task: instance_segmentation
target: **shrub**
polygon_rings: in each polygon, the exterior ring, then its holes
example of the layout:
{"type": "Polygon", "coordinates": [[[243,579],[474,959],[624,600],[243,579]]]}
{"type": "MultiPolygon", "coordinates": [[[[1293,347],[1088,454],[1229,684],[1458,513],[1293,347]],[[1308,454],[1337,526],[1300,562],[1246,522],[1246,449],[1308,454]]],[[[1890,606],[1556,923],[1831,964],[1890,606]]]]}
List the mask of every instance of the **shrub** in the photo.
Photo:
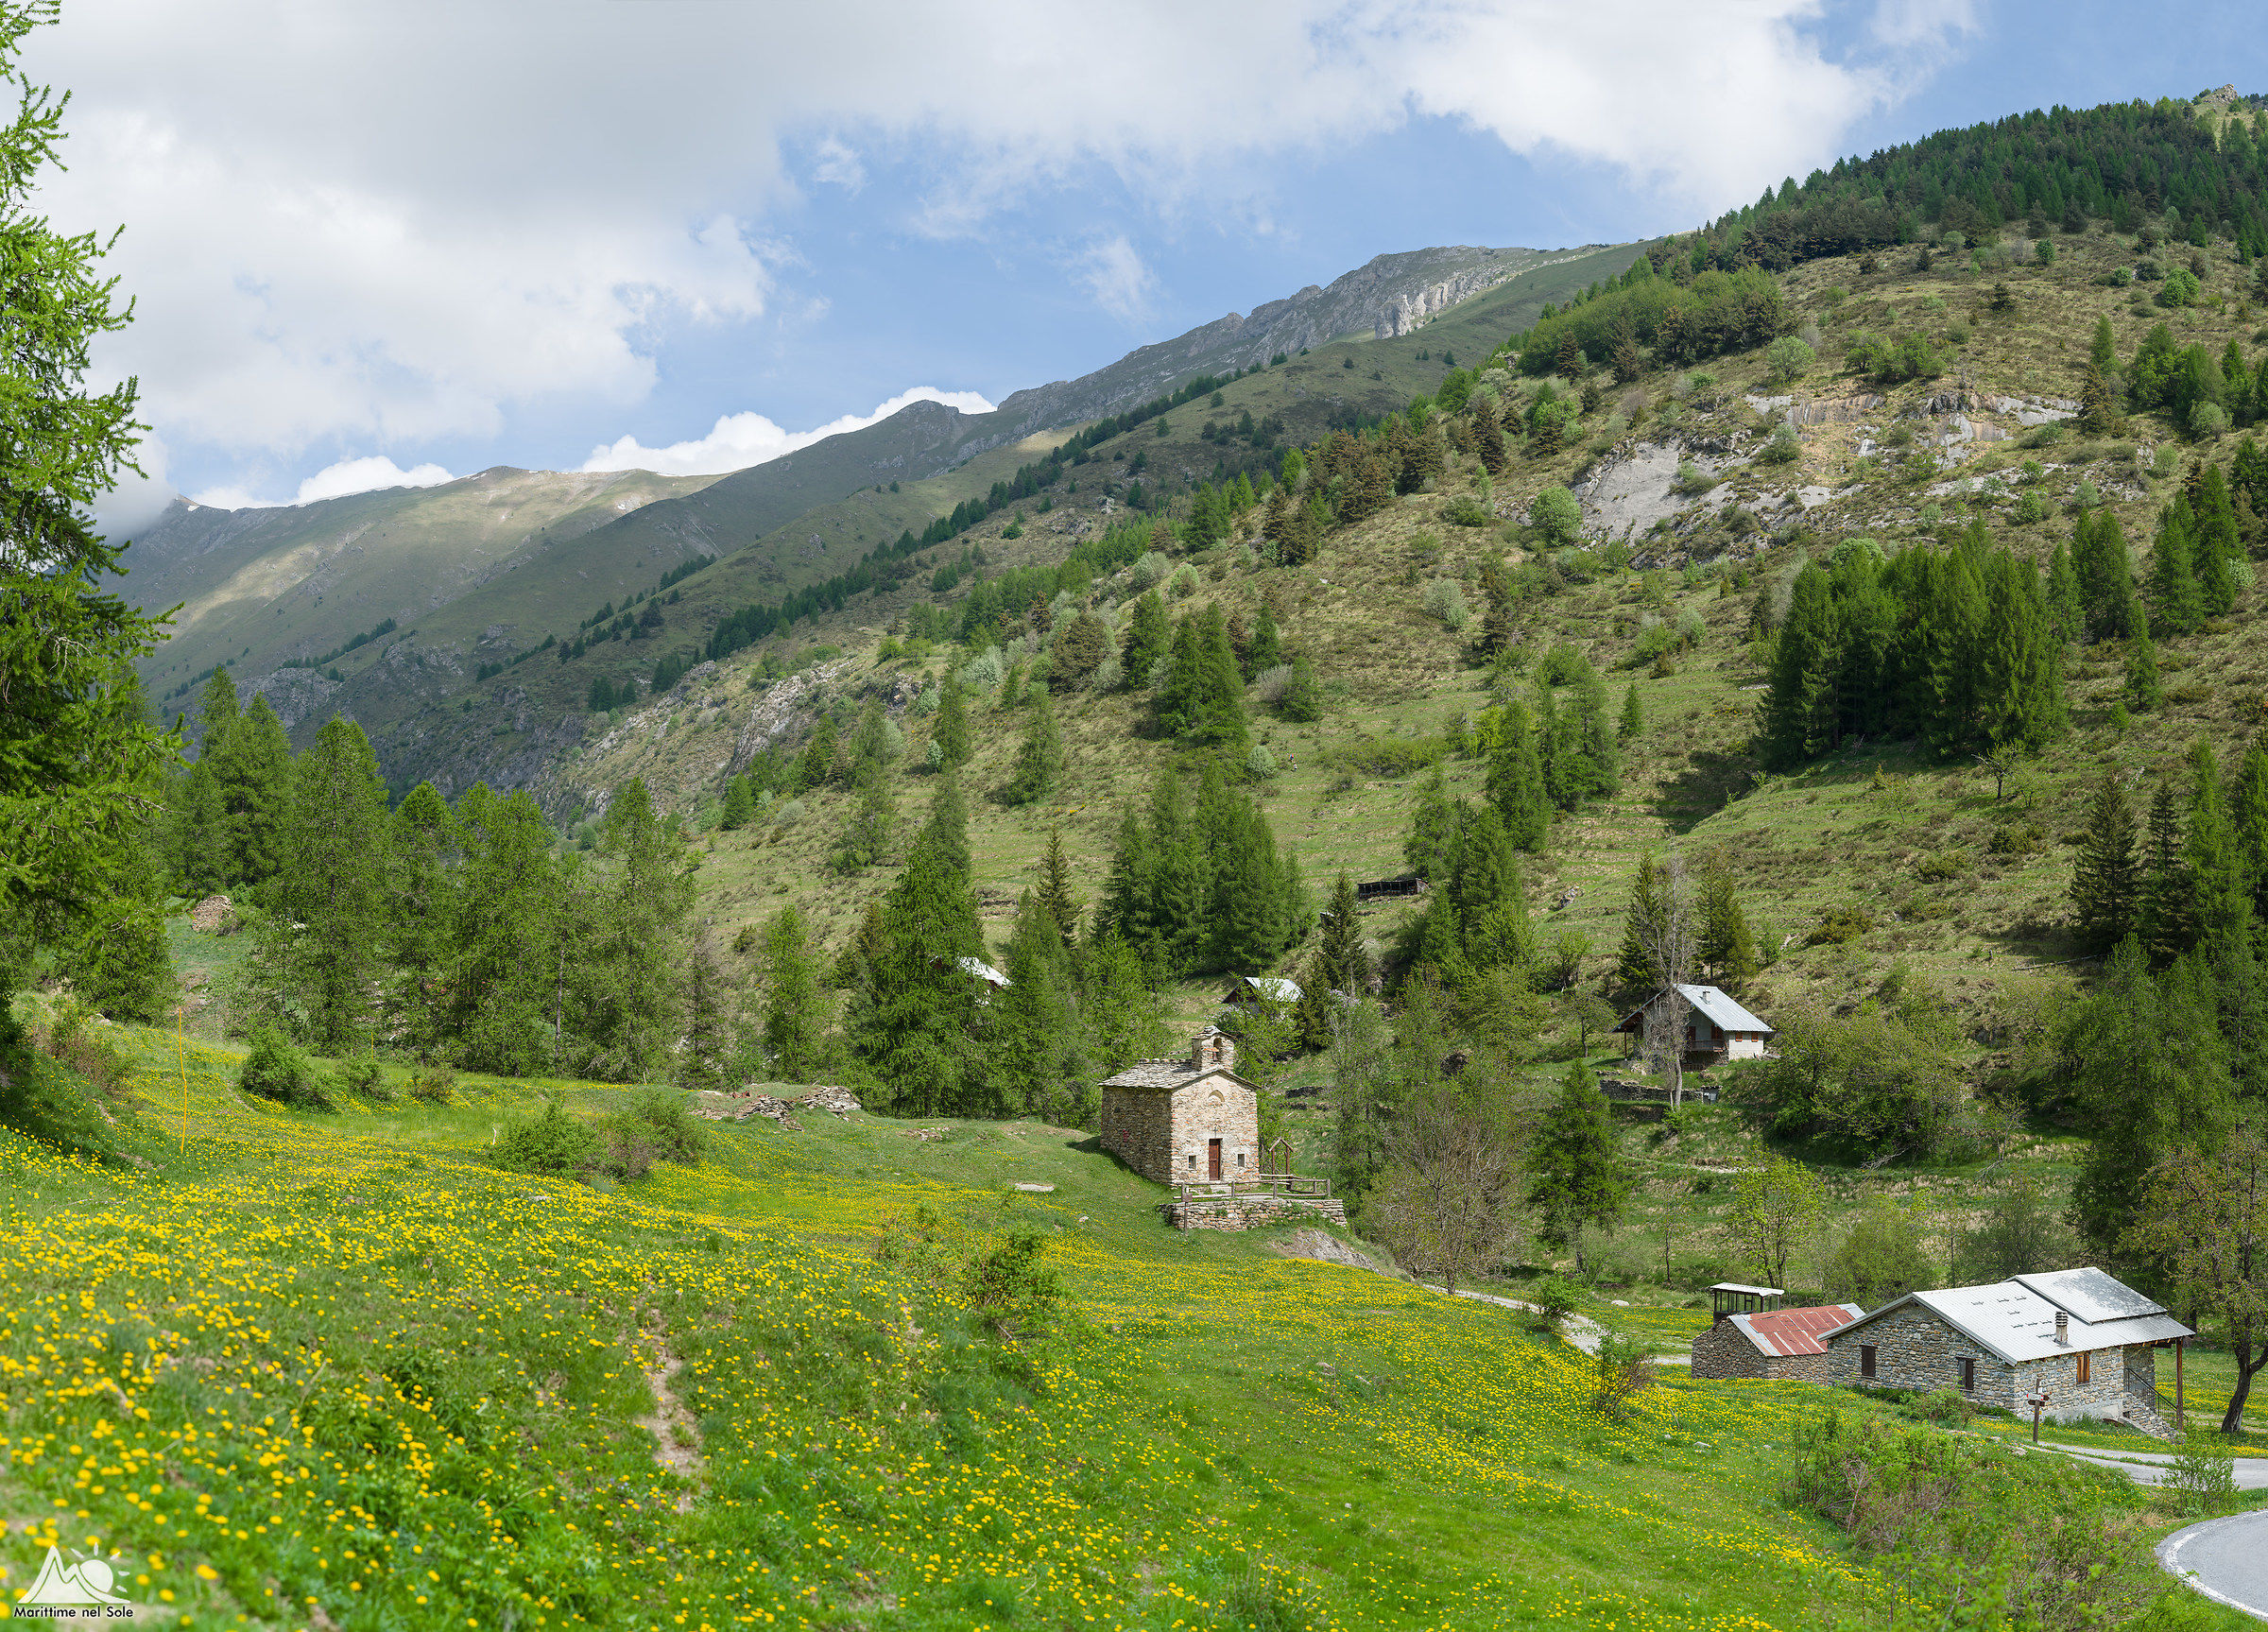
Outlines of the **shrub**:
{"type": "Polygon", "coordinates": [[[1638,1340],[1614,1333],[1603,1335],[1595,1356],[1594,1407],[1609,1421],[1620,1422],[1628,1418],[1636,1400],[1658,1381],[1658,1370],[1649,1351],[1638,1340]]]}
{"type": "Polygon", "coordinates": [[[1291,679],[1293,669],[1291,664],[1279,664],[1259,672],[1251,682],[1250,690],[1255,699],[1263,704],[1272,705],[1280,700],[1291,679]]]}
{"type": "Polygon", "coordinates": [[[2164,1487],[2176,1494],[2190,1512],[2201,1515],[2214,1513],[2232,1503],[2236,1495],[2233,1454],[2229,1443],[2219,1435],[2202,1431],[2191,1431],[2185,1435],[2167,1469],[2164,1487]]]}
{"type": "Polygon", "coordinates": [[[2046,519],[2046,510],[2039,494],[2035,490],[2027,490],[2019,501],[2014,511],[2014,519],[2020,524],[2035,524],[2046,519]]]}
{"type": "Polygon", "coordinates": [[[1784,335],[1772,342],[1766,349],[1765,359],[1774,380],[1784,385],[1810,371],[1816,360],[1813,347],[1794,335],[1784,335]]]}
{"type": "Polygon", "coordinates": [[[1445,502],[1438,507],[1437,514],[1442,521],[1453,525],[1476,528],[1488,525],[1494,519],[1491,510],[1478,499],[1469,494],[1461,494],[1445,502]]]}
{"type": "Polygon", "coordinates": [[[603,1147],[599,1133],[566,1112],[558,1098],[547,1098],[541,1114],[513,1122],[504,1129],[493,1149],[493,1160],[501,1166],[516,1171],[546,1175],[582,1174],[596,1167],[603,1147]]]}
{"type": "Polygon", "coordinates": [[[1057,1319],[1061,1294],[1059,1277],[1040,1263],[1046,1241],[1036,1229],[1012,1229],[1003,1245],[973,1255],[961,1277],[961,1291],[975,1327],[997,1341],[1010,1342],[1045,1337],[1057,1319]]]}
{"type": "Polygon", "coordinates": [[[251,1046],[239,1074],[238,1088],[244,1092],[298,1108],[328,1111],[337,1108],[327,1082],[305,1053],[290,1043],[275,1026],[262,1026],[252,1034],[251,1046]]]}
{"type": "Polygon", "coordinates": [[[1199,577],[1194,567],[1184,562],[1173,574],[1166,583],[1166,593],[1175,599],[1185,599],[1194,594],[1199,587],[1199,577]]]}
{"type": "Polygon", "coordinates": [[[1550,486],[1539,491],[1531,503],[1529,514],[1530,523],[1550,544],[1563,547],[1572,545],[1580,536],[1582,524],[1580,505],[1564,486],[1550,486]]]}
{"type": "Polygon", "coordinates": [[[1529,1283],[1523,1300],[1530,1305],[1536,1319],[1547,1329],[1556,1330],[1557,1324],[1586,1299],[1586,1293],[1575,1282],[1556,1274],[1547,1274],[1529,1283]]]}
{"type": "Polygon", "coordinates": [[[1255,743],[1246,755],[1244,768],[1248,777],[1256,781],[1264,781],[1276,775],[1278,767],[1274,757],[1264,745],[1255,743]]]}
{"type": "Polygon", "coordinates": [[[1425,611],[1453,630],[1462,630],[1469,623],[1469,612],[1460,585],[1453,579],[1440,578],[1429,583],[1424,593],[1423,603],[1425,611]]]}
{"type": "Polygon", "coordinates": [[[1792,463],[1799,458],[1801,451],[1800,441],[1794,428],[1784,423],[1778,427],[1764,448],[1755,455],[1757,463],[1775,466],[1792,463]]]}
{"type": "Polygon", "coordinates": [[[443,1065],[429,1068],[413,1075],[408,1087],[409,1097],[421,1104],[434,1107],[448,1106],[454,1099],[456,1079],[455,1070],[443,1065]]]}
{"type": "Polygon", "coordinates": [[[2228,430],[2230,421],[2227,414],[2221,406],[2207,400],[2201,399],[2191,405],[2188,417],[2188,427],[2192,437],[2203,441],[2217,438],[2228,430]]]}
{"type": "Polygon", "coordinates": [[[344,1085],[348,1091],[373,1104],[389,1105],[397,1102],[399,1095],[385,1080],[375,1056],[365,1056],[346,1068],[343,1076],[344,1085]]]}
{"type": "Polygon", "coordinates": [[[1847,905],[1829,909],[1819,923],[1806,937],[1806,945],[1844,944],[1855,939],[1875,927],[1875,919],[1863,906],[1847,905]]]}
{"type": "Polygon", "coordinates": [[[1143,553],[1127,569],[1133,593],[1141,593],[1163,580],[1172,569],[1172,564],[1166,557],[1155,551],[1143,553]]]}

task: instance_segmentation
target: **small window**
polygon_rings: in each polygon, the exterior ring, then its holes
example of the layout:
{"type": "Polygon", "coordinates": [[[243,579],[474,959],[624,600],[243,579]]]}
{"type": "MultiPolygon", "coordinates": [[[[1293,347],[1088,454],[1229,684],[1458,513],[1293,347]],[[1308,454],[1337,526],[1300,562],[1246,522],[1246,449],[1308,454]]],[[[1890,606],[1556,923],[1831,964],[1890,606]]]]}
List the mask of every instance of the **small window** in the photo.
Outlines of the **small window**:
{"type": "Polygon", "coordinates": [[[1877,1374],[1877,1350],[1875,1345],[1862,1345],[1859,1349],[1860,1361],[1860,1374],[1863,1379],[1874,1379],[1877,1374]]]}
{"type": "Polygon", "coordinates": [[[2090,1380],[2090,1365],[2091,1355],[2088,1352],[2080,1352],[2076,1357],[2076,1368],[2075,1383],[2082,1385],[2088,1383],[2090,1380]]]}
{"type": "Polygon", "coordinates": [[[1244,1167],[1246,1163],[1245,1153],[1240,1150],[1236,1155],[1236,1166],[1240,1169],[1244,1167]]]}
{"type": "Polygon", "coordinates": [[[1188,1158],[1188,1166],[1193,1170],[1196,1167],[1197,1161],[1196,1156],[1193,1153],[1188,1158]]]}
{"type": "Polygon", "coordinates": [[[1976,1383],[1976,1360],[1972,1357],[1961,1357],[1958,1362],[1961,1390],[1966,1394],[1974,1394],[1976,1383]]]}

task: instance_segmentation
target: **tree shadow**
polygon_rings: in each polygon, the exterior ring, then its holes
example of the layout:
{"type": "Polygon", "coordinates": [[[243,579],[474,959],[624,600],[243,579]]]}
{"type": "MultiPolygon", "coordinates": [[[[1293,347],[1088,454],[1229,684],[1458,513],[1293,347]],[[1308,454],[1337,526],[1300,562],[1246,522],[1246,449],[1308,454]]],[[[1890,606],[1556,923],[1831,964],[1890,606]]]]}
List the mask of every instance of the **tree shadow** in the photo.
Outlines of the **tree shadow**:
{"type": "Polygon", "coordinates": [[[1726,807],[1752,784],[1757,767],[1753,755],[1744,750],[1696,749],[1688,755],[1685,766],[1658,785],[1652,800],[1652,812],[1677,834],[1686,834],[1726,807]]]}

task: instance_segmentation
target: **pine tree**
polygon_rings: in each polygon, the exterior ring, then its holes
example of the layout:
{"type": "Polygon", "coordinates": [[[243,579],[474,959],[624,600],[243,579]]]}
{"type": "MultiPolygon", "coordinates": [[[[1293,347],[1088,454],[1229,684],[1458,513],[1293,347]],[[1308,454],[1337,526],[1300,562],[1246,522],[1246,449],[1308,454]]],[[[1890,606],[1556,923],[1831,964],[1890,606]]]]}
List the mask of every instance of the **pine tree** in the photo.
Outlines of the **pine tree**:
{"type": "Polygon", "coordinates": [[[754,801],[745,776],[736,775],[728,778],[725,788],[720,817],[720,827],[727,832],[737,831],[747,825],[754,815],[754,801]]]}
{"type": "Polygon", "coordinates": [[[1833,745],[1837,644],[1828,576],[1815,563],[1806,563],[1795,580],[1787,614],[1775,644],[1768,691],[1760,713],[1760,745],[1767,764],[1778,770],[1796,767],[1833,745]]]}
{"type": "Polygon", "coordinates": [[[1539,854],[1548,836],[1551,807],[1537,749],[1536,737],[1526,708],[1514,698],[1503,706],[1498,727],[1498,741],[1487,770],[1486,790],[1513,844],[1521,850],[1539,854]]]}
{"type": "Polygon", "coordinates": [[[1027,891],[1022,900],[1005,956],[1005,971],[1010,985],[991,1002],[989,1054],[993,1089],[1004,1111],[1061,1123],[1073,1119],[1083,1086],[1071,998],[1069,963],[1063,942],[1051,914],[1027,891]]]}
{"type": "Polygon", "coordinates": [[[1617,733],[1620,741],[1628,743],[1643,731],[1643,716],[1636,681],[1632,681],[1627,687],[1621,713],[1617,733]]]}
{"type": "Polygon", "coordinates": [[[2178,498],[2163,510],[2154,548],[2151,579],[2153,605],[2157,626],[2170,633],[2184,634],[2194,631],[2203,618],[2203,599],[2194,568],[2193,524],[2186,501],[2178,498]]]}
{"type": "Polygon", "coordinates": [[[1604,684],[1594,671],[1587,668],[1575,686],[1575,701],[1572,713],[1579,749],[1580,798],[1610,798],[1619,789],[1621,769],[1617,737],[1608,716],[1604,684]]]}
{"type": "Polygon", "coordinates": [[[1247,680],[1282,663],[1282,654],[1280,633],[1271,606],[1263,599],[1259,610],[1251,638],[1244,659],[1245,675],[1247,680]]]}
{"type": "Polygon", "coordinates": [[[1435,887],[1446,885],[1452,875],[1459,823],[1458,806],[1449,794],[1443,774],[1438,766],[1418,791],[1415,809],[1404,845],[1404,858],[1413,874],[1435,887]]]}
{"type": "Polygon", "coordinates": [[[966,822],[956,782],[949,776],[941,785],[900,878],[882,902],[879,944],[871,955],[865,984],[855,991],[845,1032],[852,1054],[879,1106],[907,1115],[967,1114],[988,1108],[986,1086],[975,1040],[979,1018],[978,987],[956,960],[983,956],[984,948],[970,884],[966,822]]]}
{"type": "Polygon", "coordinates": [[[2169,782],[2161,782],[2154,797],[2142,853],[2142,870],[2138,901],[2137,931],[2153,968],[2163,969],[2195,943],[2197,927],[2193,919],[2194,884],[2187,867],[2174,791],[2169,782]]]}
{"type": "Polygon", "coordinates": [[[2135,931],[2138,913],[2139,875],[2135,853],[2137,827],[2131,809],[2114,777],[2106,773],[2091,804],[2086,840],[2075,861],[2071,893],[2080,938],[2092,951],[2106,952],[2135,931]]]}
{"type": "Polygon", "coordinates": [[[2207,615],[2225,616],[2234,607],[2237,590],[2235,563],[2242,553],[2233,505],[2220,469],[2208,464],[2200,476],[2195,503],[2194,549],[2201,603],[2207,615]]]}
{"type": "Polygon", "coordinates": [[[2254,918],[2268,923],[2268,741],[2258,735],[2247,749],[2226,791],[2231,832],[2254,903],[2254,918]]]}
{"type": "Polygon", "coordinates": [[[1036,692],[1031,719],[1009,779],[1003,791],[1003,799],[1010,805],[1025,805],[1046,799],[1057,786],[1063,772],[1064,755],[1060,735],[1047,694],[1043,691],[1036,692]]]}
{"type": "Polygon", "coordinates": [[[1312,723],[1321,718],[1323,700],[1321,687],[1312,664],[1303,652],[1294,658],[1291,675],[1278,705],[1283,718],[1296,723],[1312,723]]]}
{"type": "Polygon", "coordinates": [[[399,977],[395,1033],[404,1036],[420,1057],[433,1057],[441,1040],[439,978],[448,959],[463,843],[455,816],[432,782],[422,781],[401,800],[392,814],[388,845],[392,865],[387,885],[385,949],[399,977]]]}
{"type": "Polygon", "coordinates": [[[1660,983],[1647,934],[1647,925],[1658,919],[1666,907],[1669,883],[1651,851],[1643,853],[1625,917],[1625,929],[1616,962],[1615,984],[1618,990],[1630,996],[1654,991],[1660,983]]]}
{"type": "Polygon", "coordinates": [[[1055,924],[1065,945],[1075,945],[1082,904],[1073,889],[1072,872],[1058,829],[1051,829],[1048,846],[1043,857],[1037,900],[1055,924]]]}
{"type": "Polygon", "coordinates": [[[1537,1235],[1551,1245],[1574,1245],[1581,1268],[1580,1232],[1586,1228],[1608,1230],[1620,1220],[1637,1177],[1621,1155],[1621,1143],[1609,1107],[1583,1061],[1572,1061],[1562,1079],[1560,1097],[1544,1114],[1527,1152],[1530,1180],[1526,1203],[1539,1211],[1537,1235]]]}
{"type": "Polygon", "coordinates": [[[1470,435],[1476,455],[1491,476],[1501,474],[1509,458],[1503,423],[1494,398],[1485,392],[1474,395],[1469,401],[1470,435]]]}
{"type": "Polygon", "coordinates": [[[1323,987],[1358,998],[1364,994],[1371,978],[1371,962],[1360,930],[1358,895],[1347,873],[1341,870],[1334,885],[1318,940],[1315,971],[1323,987]]]}
{"type": "Polygon", "coordinates": [[[2060,539],[2052,550],[2045,588],[2046,609],[2053,639],[2066,644],[2076,641],[2084,630],[2085,622],[2077,578],[2070,552],[2060,539]]]}
{"type": "Polygon", "coordinates": [[[766,924],[763,940],[765,999],[763,1026],[764,1044],[775,1079],[792,1082],[810,1082],[822,1066],[823,998],[819,984],[820,960],[803,918],[792,904],[782,908],[766,924]]]}
{"type": "Polygon", "coordinates": [[[684,1033],[671,1066],[671,1081],[687,1091],[724,1091],[732,1078],[729,996],[720,955],[706,926],[692,933],[682,970],[684,1033]]]}
{"type": "MultiPolygon", "coordinates": [[[[552,834],[525,789],[501,798],[478,783],[459,799],[455,824],[464,852],[450,926],[444,1023],[438,1028],[458,1064],[510,1076],[535,1070],[559,1053],[567,1007],[565,987],[574,983],[579,1033],[593,1029],[591,1015],[606,1002],[611,983],[607,958],[580,936],[571,964],[560,930],[569,892],[552,856],[552,834]]],[[[578,1037],[577,1056],[588,1047],[578,1037]]]]}
{"type": "Polygon", "coordinates": [[[2191,801],[2184,825],[2183,863],[2191,895],[2185,915],[2197,939],[2247,938],[2251,917],[2251,894],[2210,744],[2201,736],[2187,756],[2191,772],[2191,801]]]}
{"type": "Polygon", "coordinates": [[[2154,644],[2146,627],[2138,627],[2129,643],[2125,665],[2125,696],[2128,706],[2138,713],[2153,712],[2162,705],[2162,690],[2154,644]]]}
{"type": "Polygon", "coordinates": [[[214,774],[220,797],[228,839],[230,882],[254,885],[273,876],[283,864],[282,835],[290,795],[292,753],[284,730],[264,696],[255,694],[239,719],[228,729],[214,757],[214,774]]]}
{"type": "Polygon", "coordinates": [[[1524,971],[1532,959],[1533,940],[1525,895],[1516,853],[1496,809],[1485,803],[1476,810],[1466,809],[1459,824],[1451,893],[1456,903],[1466,962],[1476,973],[1502,968],[1524,971]]]}
{"type": "Polygon", "coordinates": [[[808,742],[799,761],[798,782],[799,790],[808,792],[823,786],[833,774],[837,747],[837,730],[832,717],[822,716],[808,742]]]}
{"type": "Polygon", "coordinates": [[[831,858],[837,872],[851,873],[881,864],[887,855],[897,821],[896,799],[889,779],[876,771],[860,781],[858,803],[844,829],[842,841],[831,858]]]}
{"type": "Polygon", "coordinates": [[[2119,405],[2118,395],[2110,381],[2109,371],[2090,363],[2083,377],[2080,413],[2077,419],[2078,427],[2089,436],[2115,436],[2125,427],[2126,420],[2119,405]]]}
{"type": "Polygon", "coordinates": [[[1224,610],[1215,602],[1200,617],[1196,633],[1194,681],[1188,702],[1187,721],[1180,734],[1194,744],[1240,754],[1249,741],[1243,699],[1243,675],[1228,632],[1224,610]]]}
{"type": "Polygon", "coordinates": [[[2036,753],[2063,733],[2066,722],[2063,691],[2064,644],[2051,625],[2035,569],[2002,551],[1990,558],[1985,575],[1985,616],[1976,692],[1977,715],[1985,746],[1994,752],[2036,753]]]}
{"type": "Polygon", "coordinates": [[[1695,946],[1696,960],[1709,970],[1716,985],[1726,990],[1740,995],[1760,970],[1755,944],[1729,871],[1722,867],[1711,867],[1703,874],[1701,895],[1702,919],[1695,946]]]}
{"type": "Polygon", "coordinates": [[[942,684],[938,711],[932,739],[938,748],[940,768],[952,771],[966,764],[972,749],[965,693],[956,674],[949,674],[942,684]]]}
{"type": "Polygon", "coordinates": [[[2100,373],[2106,377],[2116,371],[2117,360],[2115,335],[2107,314],[2099,315],[2093,331],[2090,348],[2090,365],[2100,373]]]}
{"type": "Polygon", "coordinates": [[[2083,514],[2074,532],[2071,565],[2079,586],[2080,601],[2088,632],[2096,640],[2120,639],[2129,635],[2134,618],[2134,593],[2127,544],[2116,515],[2106,507],[2083,514]]]}
{"type": "Polygon", "coordinates": [[[1271,967],[1285,943],[1284,878],[1269,826],[1255,805],[1220,781],[1216,769],[1209,765],[1200,802],[1200,831],[1211,868],[1207,908],[1210,932],[1207,957],[1210,967],[1234,974],[1259,973],[1271,967]]]}

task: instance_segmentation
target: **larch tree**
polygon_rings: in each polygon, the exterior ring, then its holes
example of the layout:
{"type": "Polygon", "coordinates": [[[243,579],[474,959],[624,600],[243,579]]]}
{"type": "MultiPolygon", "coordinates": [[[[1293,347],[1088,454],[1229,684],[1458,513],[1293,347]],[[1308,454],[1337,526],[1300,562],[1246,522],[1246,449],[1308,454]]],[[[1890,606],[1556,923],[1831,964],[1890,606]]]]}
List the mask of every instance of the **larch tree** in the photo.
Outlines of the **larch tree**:
{"type": "Polygon", "coordinates": [[[2107,952],[2133,932],[2137,923],[2139,877],[2136,857],[2138,829],[2132,810],[2114,775],[2106,772],[2090,804],[2087,835],[2076,859],[2070,892],[2081,942],[2096,952],[2107,952]]]}
{"type": "Polygon", "coordinates": [[[374,753],[359,725],[334,715],[297,764],[283,841],[276,927],[287,939],[284,958],[313,1040],[325,1054],[343,1055],[367,1044],[385,936],[390,837],[386,793],[374,753]]]}
{"type": "Polygon", "coordinates": [[[1526,1204],[1538,1211],[1537,1235],[1551,1245],[1572,1247],[1581,1271],[1583,1229],[1610,1230],[1622,1216],[1638,1177],[1624,1159],[1610,1108],[1585,1064],[1577,1059],[1563,1075],[1559,1096],[1543,1114],[1526,1151],[1526,1204]]]}
{"type": "Polygon", "coordinates": [[[791,904],[781,908],[765,924],[762,944],[764,990],[763,1042],[772,1072],[781,1081],[810,1082],[823,1064],[824,998],[820,983],[821,960],[803,916],[791,904]]]}

